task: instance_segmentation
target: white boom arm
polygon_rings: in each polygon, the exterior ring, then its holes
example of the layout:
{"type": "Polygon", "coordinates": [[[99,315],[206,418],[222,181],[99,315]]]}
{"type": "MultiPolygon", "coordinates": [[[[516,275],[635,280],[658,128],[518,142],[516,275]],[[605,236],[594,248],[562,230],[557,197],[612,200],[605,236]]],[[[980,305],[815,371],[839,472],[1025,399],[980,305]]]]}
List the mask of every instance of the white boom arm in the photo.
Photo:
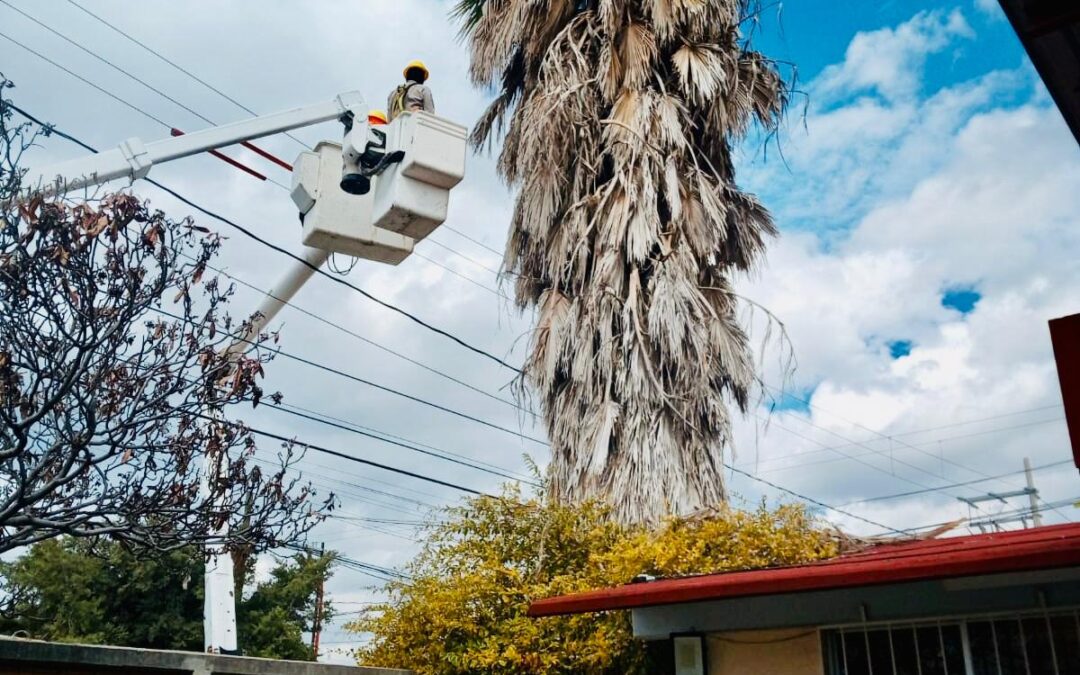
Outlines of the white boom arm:
{"type": "Polygon", "coordinates": [[[115,179],[127,177],[131,181],[145,177],[153,166],[219,148],[351,115],[356,133],[346,134],[346,152],[353,137],[359,145],[357,152],[362,155],[366,141],[367,108],[363,97],[358,91],[341,93],[332,100],[155,141],[145,144],[138,138],[128,139],[114,149],[45,167],[40,172],[26,176],[22,184],[32,189],[44,188],[44,192],[52,194],[101,184],[115,179]]]}

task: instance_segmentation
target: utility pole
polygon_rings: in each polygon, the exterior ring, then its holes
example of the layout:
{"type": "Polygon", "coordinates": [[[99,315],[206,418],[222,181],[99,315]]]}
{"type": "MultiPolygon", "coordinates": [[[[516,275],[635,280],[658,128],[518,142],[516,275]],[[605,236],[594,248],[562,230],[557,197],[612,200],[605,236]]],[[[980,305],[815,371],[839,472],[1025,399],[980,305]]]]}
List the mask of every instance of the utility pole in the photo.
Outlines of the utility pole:
{"type": "Polygon", "coordinates": [[[1030,461],[1028,457],[1024,457],[1023,461],[1025,470],[1025,474],[1031,512],[1034,526],[1038,527],[1042,525],[1042,517],[1038,505],[1038,492],[1034,485],[1033,474],[1030,461]]]}
{"type": "Polygon", "coordinates": [[[958,497],[959,500],[967,504],[970,509],[979,510],[979,503],[989,501],[999,501],[1006,505],[1009,498],[1028,496],[1030,508],[1017,514],[998,518],[992,514],[980,519],[969,519],[969,525],[976,527],[983,531],[984,526],[988,526],[996,530],[1002,530],[1001,525],[1012,522],[1022,522],[1026,530],[1028,520],[1031,519],[1035,528],[1042,525],[1042,518],[1038,503],[1038,491],[1034,484],[1033,474],[1029,458],[1025,457],[1023,461],[1026,478],[1026,487],[1020,490],[998,493],[991,492],[977,497],[958,497]]]}
{"type": "MultiPolygon", "coordinates": [[[[312,627],[312,650],[314,660],[318,661],[321,631],[323,615],[324,589],[326,575],[324,571],[320,576],[318,585],[316,591],[316,597],[313,622],[312,627]]],[[[320,563],[325,555],[325,542],[320,547],[320,563]]]]}

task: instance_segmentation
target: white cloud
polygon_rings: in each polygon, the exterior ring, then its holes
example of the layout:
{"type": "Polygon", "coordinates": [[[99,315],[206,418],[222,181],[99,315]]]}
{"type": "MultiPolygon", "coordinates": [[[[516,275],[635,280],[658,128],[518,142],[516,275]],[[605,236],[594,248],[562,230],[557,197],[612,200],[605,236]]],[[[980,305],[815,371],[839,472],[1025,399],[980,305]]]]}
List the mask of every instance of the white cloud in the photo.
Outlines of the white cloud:
{"type": "Polygon", "coordinates": [[[1000,5],[999,0],[974,0],[974,4],[977,10],[986,15],[996,19],[1004,19],[1005,17],[1000,5]]]}
{"type": "Polygon", "coordinates": [[[923,12],[897,27],[856,34],[849,45],[842,63],[827,67],[812,85],[811,94],[817,97],[831,99],[873,92],[891,101],[909,98],[919,92],[919,69],[929,54],[941,51],[950,46],[957,37],[974,38],[974,32],[960,11],[954,10],[948,13],[941,11],[923,12]]]}
{"type": "MultiPolygon", "coordinates": [[[[1038,465],[1066,459],[1068,450],[1046,320],[1080,310],[1080,270],[1075,263],[1080,244],[1080,170],[1075,144],[1057,113],[1038,90],[1031,95],[1031,72],[994,72],[917,97],[857,98],[877,72],[912,90],[921,87],[923,60],[917,54],[890,60],[902,70],[866,69],[867,53],[899,54],[898,42],[943,50],[969,34],[961,16],[954,15],[920,15],[900,28],[857,36],[844,62],[825,70],[826,89],[841,103],[808,116],[805,135],[796,135],[784,153],[790,168],[754,164],[742,175],[776,212],[781,228],[792,228],[770,252],[768,266],[741,291],[774,311],[787,324],[799,363],[792,389],[814,388],[811,411],[777,413],[763,437],[755,419],[740,428],[740,463],[785,486],[831,504],[1018,471],[1025,455],[1038,465]],[[967,317],[940,306],[942,289],[957,284],[973,284],[983,296],[967,317]],[[885,344],[891,340],[911,340],[911,354],[893,360],[885,344]]],[[[912,499],[850,506],[852,512],[895,527],[908,527],[967,515],[955,496],[1002,488],[1002,482],[988,483],[912,499]]],[[[1036,477],[1047,500],[1076,496],[1075,487],[1047,472],[1036,477]]],[[[833,518],[858,531],[874,531],[876,527],[833,513],[833,518]]],[[[755,494],[761,486],[736,477],[736,489],[755,494]]],[[[779,368],[773,367],[765,381],[779,382],[779,368]]],[[[1003,483],[1015,487],[1023,480],[1016,475],[1003,483]]]]}

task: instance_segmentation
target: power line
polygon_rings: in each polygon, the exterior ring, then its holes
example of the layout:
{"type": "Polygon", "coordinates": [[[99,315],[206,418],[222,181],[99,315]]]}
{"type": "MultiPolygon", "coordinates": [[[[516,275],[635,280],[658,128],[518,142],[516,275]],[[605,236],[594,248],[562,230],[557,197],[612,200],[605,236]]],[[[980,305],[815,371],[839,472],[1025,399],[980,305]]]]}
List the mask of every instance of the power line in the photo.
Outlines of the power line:
{"type": "MultiPolygon", "coordinates": [[[[918,444],[921,448],[945,442],[1026,428],[1063,421],[1065,417],[1057,417],[1050,419],[1037,421],[965,434],[944,437],[918,444]]],[[[799,468],[843,461],[850,457],[846,456],[836,457],[766,469],[758,473],[770,473],[799,468]]],[[[820,449],[803,453],[789,454],[768,459],[763,461],[768,462],[814,454],[831,448],[820,449]]],[[[883,451],[872,451],[858,455],[853,455],[852,457],[882,456],[883,451]]],[[[970,469],[971,472],[980,473],[970,469]]]]}
{"type": "Polygon", "coordinates": [[[486,285],[443,264],[421,253],[414,250],[412,254],[413,255],[443,269],[448,272],[504,300],[511,301],[511,299],[499,291],[486,285]]]}
{"type": "MultiPolygon", "coordinates": [[[[459,417],[518,437],[524,440],[529,440],[546,447],[549,444],[542,440],[442,405],[360,377],[330,366],[287,352],[280,348],[267,349],[273,354],[282,356],[313,368],[319,369],[400,397],[459,417]]],[[[175,320],[196,325],[193,321],[156,307],[149,308],[155,312],[175,320]]],[[[232,333],[226,333],[229,337],[252,346],[258,346],[254,341],[232,333]]],[[[300,415],[291,411],[285,411],[294,414],[300,415]]],[[[397,445],[401,443],[392,443],[397,445]]]]}
{"type": "Polygon", "coordinates": [[[380,390],[397,396],[456,416],[461,418],[538,444],[546,447],[550,444],[543,440],[448,407],[442,405],[360,377],[326,365],[275,348],[274,353],[298,362],[380,390]]]}
{"type": "MultiPolygon", "coordinates": [[[[112,99],[167,128],[173,128],[169,124],[156,116],[140,108],[80,75],[74,72],[30,47],[0,31],[0,36],[84,83],[112,99]]],[[[11,107],[29,118],[31,117],[13,105],[11,107]]]]}
{"type": "MultiPolygon", "coordinates": [[[[84,7],[74,0],[68,0],[69,3],[94,19],[155,56],[162,61],[225,99],[251,115],[256,116],[260,114],[249,108],[230,96],[176,63],[95,13],[84,7]]],[[[307,149],[311,149],[309,145],[287,132],[287,136],[307,149]]]]}
{"type": "Polygon", "coordinates": [[[323,412],[306,408],[286,402],[282,402],[283,407],[314,415],[320,418],[333,421],[399,441],[430,450],[456,457],[509,474],[512,479],[521,482],[530,482],[529,476],[497,464],[469,457],[464,454],[391,433],[384,430],[363,425],[351,420],[346,419],[323,412]]]}
{"type": "Polygon", "coordinates": [[[728,464],[724,464],[725,467],[734,472],[760,483],[767,485],[804,501],[841,514],[880,528],[899,534],[905,534],[905,532],[880,523],[861,516],[856,515],[838,507],[835,507],[815,499],[781,486],[768,480],[764,479],[742,470],[728,464]]]}
{"type": "MultiPolygon", "coordinates": [[[[385,496],[434,510],[436,506],[404,496],[399,495],[313,471],[306,464],[301,467],[299,462],[288,469],[298,476],[309,481],[314,485],[325,488],[338,495],[347,495],[352,499],[368,505],[386,509],[409,516],[414,516],[423,513],[415,508],[406,508],[401,505],[381,501],[354,491],[359,490],[385,496]],[[311,480],[311,477],[321,478],[324,482],[316,480],[311,480]]],[[[276,470],[282,468],[278,462],[255,457],[254,461],[276,470]]]]}
{"type": "Polygon", "coordinates": [[[288,444],[292,444],[357,463],[362,464],[419,480],[458,490],[470,494],[480,496],[489,496],[482,492],[454,483],[404,469],[347,454],[343,452],[300,440],[296,438],[290,438],[257,428],[244,425],[239,423],[226,421],[202,414],[198,414],[197,417],[247,430],[251,433],[288,444]]]}
{"type": "MultiPolygon", "coordinates": [[[[144,180],[203,214],[235,229],[256,242],[309,268],[321,276],[346,287],[375,303],[400,315],[436,334],[440,335],[463,347],[496,363],[514,372],[521,373],[519,368],[480,348],[474,346],[446,330],[436,327],[413,314],[375,296],[344,279],[327,272],[285,249],[260,237],[241,225],[196,203],[153,179],[145,178],[144,180]]],[[[92,152],[97,153],[96,149],[51,125],[47,124],[13,104],[9,106],[31,121],[72,142],[92,152]]],[[[8,37],[1,33],[1,37],[8,37]]]]}
{"type": "MultiPolygon", "coordinates": [[[[843,506],[896,499],[919,495],[936,491],[937,488],[912,491],[862,499],[846,503],[843,506]]],[[[964,482],[954,483],[941,488],[953,488],[973,485],[992,480],[996,480],[1025,473],[1025,470],[1020,470],[973,480],[964,482]]],[[[1037,466],[1032,469],[1032,471],[1042,470],[1072,463],[1070,459],[1037,466]]]]}
{"type": "MultiPolygon", "coordinates": [[[[889,434],[883,434],[883,432],[876,432],[876,436],[881,440],[913,435],[973,424],[1048,410],[1063,408],[1061,403],[1053,405],[1042,406],[988,416],[930,427],[926,427],[889,434]]],[[[877,439],[867,439],[867,443],[877,439]]]]}
{"type": "MultiPolygon", "coordinates": [[[[418,539],[400,533],[372,525],[355,522],[350,519],[343,518],[331,513],[328,517],[333,520],[338,521],[341,525],[358,530],[377,533],[413,543],[419,543],[418,539]]],[[[362,537],[370,537],[370,535],[358,535],[356,536],[348,535],[344,537],[337,537],[327,540],[328,542],[353,540],[362,537]]]]}
{"type": "MultiPolygon", "coordinates": [[[[1014,509],[1002,511],[969,521],[968,525],[978,526],[983,525],[993,524],[994,520],[1018,515],[1022,513],[1030,511],[1030,507],[1023,507],[1014,509]]],[[[909,528],[904,530],[905,534],[915,533],[921,530],[930,530],[952,524],[957,521],[946,521],[909,528]]],[[[1052,510],[1057,508],[1071,505],[1080,500],[1080,496],[1070,498],[1051,502],[1044,502],[1045,508],[1052,510]]]]}
{"type": "Polygon", "coordinates": [[[214,121],[210,119],[159,89],[150,84],[109,60],[103,57],[64,34],[58,31],[31,15],[15,6],[6,0],[0,0],[0,3],[53,34],[59,37],[95,59],[105,64],[190,113],[203,121],[212,125],[217,125],[214,121]]]}
{"type": "MultiPolygon", "coordinates": [[[[525,482],[506,473],[474,464],[465,460],[447,456],[431,451],[387,438],[342,424],[282,407],[272,403],[263,403],[269,408],[335,428],[393,445],[416,452],[441,459],[456,464],[518,482],[525,482]]],[[[529,483],[535,486],[535,483],[529,483]]]]}
{"type": "MultiPolygon", "coordinates": [[[[286,351],[280,348],[269,349],[274,355],[280,355],[304,365],[330,373],[400,397],[405,400],[427,406],[498,431],[502,431],[548,448],[548,443],[535,437],[468,414],[458,410],[404,392],[341,370],[286,351]]],[[[157,307],[152,307],[151,310],[174,320],[195,325],[199,324],[157,307]]],[[[373,434],[357,431],[356,433],[372,437],[384,442],[412,449],[416,448],[382,438],[373,434]]],[[[228,333],[229,337],[257,348],[256,342],[234,334],[228,333]]],[[[281,408],[286,413],[319,421],[323,421],[285,408],[281,408]]],[[[267,407],[276,408],[273,404],[267,403],[267,407]]],[[[503,475],[514,480],[518,480],[512,476],[503,475]]]]}
{"type": "Polygon", "coordinates": [[[300,313],[335,329],[343,333],[454,383],[489,398],[533,416],[532,411],[508,399],[500,397],[462,380],[434,367],[412,358],[380,343],[364,336],[340,324],[289,301],[285,301],[268,291],[246,281],[222,269],[207,264],[209,269],[267,297],[283,302],[287,306],[300,313]]]}
{"type": "MultiPolygon", "coordinates": [[[[907,430],[863,440],[863,444],[905,436],[909,436],[956,427],[969,425],[1053,409],[1060,409],[1063,405],[1057,404],[1026,409],[941,425],[907,430]]],[[[835,449],[854,446],[855,443],[844,444],[824,447],[805,452],[789,453],[774,456],[755,462],[755,466],[765,463],[776,462],[795,457],[804,457],[821,453],[835,449]]],[[[950,436],[915,444],[924,447],[941,441],[950,440],[995,432],[999,430],[1009,430],[1025,426],[1021,425],[1005,427],[956,436],[950,436]]],[[[1032,424],[1040,424],[1064,418],[1056,418],[1032,424]]]]}
{"type": "MultiPolygon", "coordinates": [[[[397,580],[410,579],[409,575],[398,570],[377,565],[358,560],[333,552],[332,555],[335,563],[343,567],[364,571],[377,578],[381,575],[382,580],[392,579],[397,580]]],[[[310,555],[322,555],[326,552],[306,546],[295,544],[290,544],[285,547],[291,550],[310,555]]]]}
{"type": "Polygon", "coordinates": [[[443,225],[442,228],[450,231],[491,252],[498,256],[502,257],[505,254],[485,244],[463,232],[450,226],[443,225]]]}
{"type": "MultiPolygon", "coordinates": [[[[833,416],[847,424],[863,429],[890,441],[890,445],[894,439],[883,433],[822,408],[806,400],[770,386],[762,385],[803,403],[809,407],[833,416]]],[[[969,472],[986,477],[985,473],[951,460],[946,459],[942,456],[936,456],[905,441],[897,441],[903,446],[915,450],[943,463],[948,463],[969,472]]],[[[824,431],[845,441],[873,451],[874,449],[862,443],[853,441],[843,435],[805,419],[800,416],[795,416],[799,421],[824,431]]],[[[898,462],[929,475],[937,475],[911,463],[895,459],[890,452],[889,458],[890,462],[898,462]]],[[[884,454],[884,450],[878,454],[884,454]]]]}
{"type": "Polygon", "coordinates": [[[436,240],[434,240],[429,237],[423,240],[423,241],[431,244],[448,251],[460,257],[478,267],[498,276],[499,272],[476,260],[459,252],[454,249],[447,246],[436,240]]]}
{"type": "MultiPolygon", "coordinates": [[[[881,473],[914,485],[921,488],[931,489],[930,486],[915,480],[902,476],[863,460],[859,456],[846,453],[838,449],[833,449],[832,451],[846,458],[850,459],[881,473]]],[[[768,421],[769,425],[773,425],[790,434],[802,439],[820,446],[824,447],[824,444],[819,441],[773,421],[768,421]]],[[[901,461],[901,464],[905,464],[925,473],[930,473],[916,466],[901,461]]],[[[864,445],[864,447],[870,450],[874,450],[864,445]]],[[[760,416],[755,414],[758,419],[762,419],[760,416]]],[[[878,455],[877,451],[870,454],[878,455]]]]}

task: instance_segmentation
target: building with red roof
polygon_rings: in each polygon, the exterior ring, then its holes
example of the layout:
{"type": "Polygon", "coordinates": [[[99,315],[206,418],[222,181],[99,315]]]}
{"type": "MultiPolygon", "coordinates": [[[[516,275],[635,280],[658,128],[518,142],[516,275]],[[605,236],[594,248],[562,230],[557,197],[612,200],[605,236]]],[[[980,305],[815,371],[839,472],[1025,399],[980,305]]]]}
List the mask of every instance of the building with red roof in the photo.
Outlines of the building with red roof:
{"type": "Polygon", "coordinates": [[[673,653],[674,675],[736,675],[765,673],[780,675],[1003,675],[1060,675],[1080,673],[1080,523],[1023,530],[880,545],[864,551],[806,565],[647,581],[572,595],[536,600],[529,610],[534,617],[629,609],[636,637],[667,642],[673,653]]]}

